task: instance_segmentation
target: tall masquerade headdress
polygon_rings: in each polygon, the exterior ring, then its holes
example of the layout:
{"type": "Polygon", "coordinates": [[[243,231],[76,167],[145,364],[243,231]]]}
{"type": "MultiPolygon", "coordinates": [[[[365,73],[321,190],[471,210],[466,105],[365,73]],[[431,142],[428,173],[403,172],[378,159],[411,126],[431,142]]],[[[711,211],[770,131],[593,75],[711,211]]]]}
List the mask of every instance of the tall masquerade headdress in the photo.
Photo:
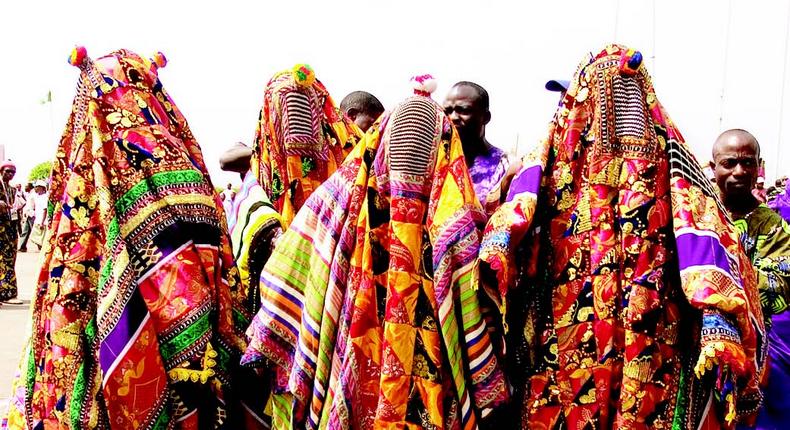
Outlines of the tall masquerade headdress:
{"type": "Polygon", "coordinates": [[[282,224],[286,229],[308,196],[334,172],[358,141],[362,134],[358,127],[341,113],[326,89],[309,65],[298,64],[291,69],[277,73],[271,78],[264,91],[264,98],[254,142],[254,155],[252,161],[252,169],[261,185],[282,217],[282,224]]]}

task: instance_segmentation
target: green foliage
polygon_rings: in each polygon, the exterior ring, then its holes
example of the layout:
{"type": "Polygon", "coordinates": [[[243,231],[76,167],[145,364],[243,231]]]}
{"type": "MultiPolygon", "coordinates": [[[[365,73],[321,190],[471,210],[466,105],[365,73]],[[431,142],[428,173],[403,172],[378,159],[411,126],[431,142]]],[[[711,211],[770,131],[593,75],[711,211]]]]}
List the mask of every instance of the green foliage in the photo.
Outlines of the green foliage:
{"type": "Polygon", "coordinates": [[[46,161],[35,165],[31,170],[28,179],[29,182],[33,182],[39,180],[48,180],[51,174],[52,165],[52,161],[46,161]]]}

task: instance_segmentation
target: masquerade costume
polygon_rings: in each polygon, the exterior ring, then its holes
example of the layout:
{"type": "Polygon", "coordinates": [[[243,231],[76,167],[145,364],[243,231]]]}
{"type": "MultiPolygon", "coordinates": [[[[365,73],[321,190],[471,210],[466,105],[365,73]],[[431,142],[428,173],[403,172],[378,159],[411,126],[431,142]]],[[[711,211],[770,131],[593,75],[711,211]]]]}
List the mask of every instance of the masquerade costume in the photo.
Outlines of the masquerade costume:
{"type": "Polygon", "coordinates": [[[287,228],[296,214],[310,195],[335,171],[358,141],[362,134],[358,127],[343,115],[322,83],[318,80],[310,66],[299,64],[292,69],[280,72],[274,75],[265,88],[263,106],[260,112],[254,147],[252,170],[280,216],[283,228],[287,228]]]}
{"type": "Polygon", "coordinates": [[[522,428],[707,428],[732,427],[735,421],[753,414],[761,402],[757,383],[764,360],[764,331],[754,272],[739,247],[737,233],[710,184],[657,99],[639,52],[613,44],[582,62],[552,122],[547,139],[529,156],[511,183],[506,202],[489,218],[479,256],[494,270],[499,284],[490,290],[498,298],[508,329],[508,376],[516,390],[515,410],[522,428]]]}
{"type": "Polygon", "coordinates": [[[428,98],[424,85],[417,85],[417,95],[404,101],[373,126],[340,169],[311,196],[284,235],[261,274],[262,307],[248,331],[251,341],[243,362],[249,364],[268,362],[275,365],[274,428],[374,429],[388,427],[474,429],[481,418],[507,399],[508,390],[480,311],[476,287],[479,226],[485,220],[465,164],[460,139],[440,106],[428,98]]]}
{"type": "Polygon", "coordinates": [[[160,52],[151,61],[123,49],[92,61],[83,48],[76,48],[69,59],[81,72],[72,111],[59,145],[53,167],[49,207],[51,220],[44,245],[44,260],[33,305],[32,335],[21,362],[7,425],[14,429],[68,428],[75,429],[179,429],[228,428],[229,376],[245,344],[241,327],[234,327],[234,295],[239,285],[220,202],[209,179],[199,147],[184,118],[158,79],[158,70],[167,63],[160,52]]]}

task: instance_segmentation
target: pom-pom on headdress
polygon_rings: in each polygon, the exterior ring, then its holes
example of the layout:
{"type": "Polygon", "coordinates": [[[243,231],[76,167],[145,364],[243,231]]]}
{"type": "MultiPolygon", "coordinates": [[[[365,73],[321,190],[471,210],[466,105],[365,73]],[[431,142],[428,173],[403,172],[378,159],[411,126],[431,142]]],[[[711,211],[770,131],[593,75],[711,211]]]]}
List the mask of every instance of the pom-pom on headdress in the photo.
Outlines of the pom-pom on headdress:
{"type": "Polygon", "coordinates": [[[150,59],[152,66],[156,66],[157,69],[166,67],[167,63],[167,59],[165,55],[160,51],[158,51],[152,55],[150,59]]]}
{"type": "Polygon", "coordinates": [[[425,74],[412,77],[411,80],[412,86],[415,94],[427,97],[430,97],[433,92],[437,89],[437,82],[431,74],[425,74]]]}
{"type": "Polygon", "coordinates": [[[75,46],[72,50],[68,58],[68,63],[76,67],[82,67],[85,63],[86,58],[87,60],[87,49],[83,46],[75,46]]]}
{"type": "Polygon", "coordinates": [[[292,69],[292,71],[296,84],[303,87],[308,87],[312,86],[316,79],[315,74],[313,70],[309,65],[305,64],[296,64],[292,69]]]}
{"type": "Polygon", "coordinates": [[[631,76],[637,73],[638,70],[642,63],[643,56],[640,51],[637,51],[633,49],[629,49],[622,52],[619,64],[620,73],[624,75],[631,76]]]}

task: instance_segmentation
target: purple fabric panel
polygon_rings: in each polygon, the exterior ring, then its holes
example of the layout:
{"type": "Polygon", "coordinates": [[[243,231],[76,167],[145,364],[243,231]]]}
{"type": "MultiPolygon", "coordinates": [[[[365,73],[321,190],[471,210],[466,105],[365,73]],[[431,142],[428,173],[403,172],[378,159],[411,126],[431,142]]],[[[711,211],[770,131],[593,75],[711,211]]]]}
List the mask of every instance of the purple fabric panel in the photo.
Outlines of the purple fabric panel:
{"type": "Polygon", "coordinates": [[[681,271],[693,266],[711,265],[715,266],[732,275],[730,268],[729,259],[724,248],[718,240],[709,236],[703,236],[690,233],[684,233],[676,237],[677,244],[679,265],[681,271]]]}
{"type": "Polygon", "coordinates": [[[509,188],[506,201],[512,201],[515,197],[517,195],[524,192],[529,192],[537,194],[540,188],[542,173],[542,166],[534,165],[521,170],[519,173],[518,172],[512,181],[509,188]]]}
{"type": "Polygon", "coordinates": [[[124,309],[118,322],[106,338],[102,340],[99,353],[99,360],[103,372],[106,373],[121,352],[132,338],[142,323],[147,313],[147,309],[143,300],[138,291],[135,291],[124,309]]]}
{"type": "Polygon", "coordinates": [[[790,382],[790,312],[784,312],[773,317],[771,330],[768,336],[769,370],[768,384],[764,391],[764,406],[758,418],[756,429],[781,429],[790,427],[790,397],[787,392],[790,382]]]}

